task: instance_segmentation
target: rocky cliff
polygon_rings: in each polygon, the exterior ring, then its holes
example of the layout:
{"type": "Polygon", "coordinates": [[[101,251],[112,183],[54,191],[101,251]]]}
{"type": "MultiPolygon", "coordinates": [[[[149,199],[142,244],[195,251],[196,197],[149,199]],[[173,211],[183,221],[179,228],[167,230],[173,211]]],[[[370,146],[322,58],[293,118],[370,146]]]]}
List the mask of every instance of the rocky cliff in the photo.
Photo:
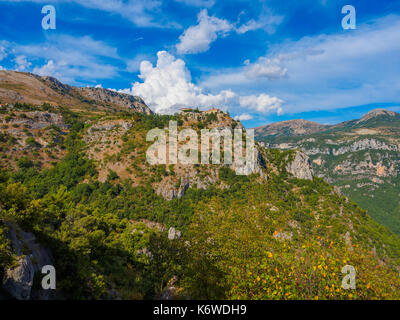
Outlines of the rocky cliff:
{"type": "Polygon", "coordinates": [[[11,71],[0,70],[0,103],[25,103],[37,105],[48,103],[57,106],[64,106],[82,110],[121,111],[131,111],[149,114],[153,113],[140,97],[130,95],[102,88],[93,88],[89,87],[81,88],[68,85],[62,83],[53,77],[42,77],[34,74],[11,71]]]}
{"type": "Polygon", "coordinates": [[[54,262],[52,257],[50,251],[45,248],[38,243],[35,236],[29,232],[25,232],[16,225],[11,223],[6,223],[8,230],[8,234],[7,236],[10,240],[13,252],[16,256],[16,260],[14,264],[6,269],[2,281],[2,289],[10,296],[19,300],[25,300],[34,299],[47,300],[55,297],[55,293],[50,290],[45,290],[40,288],[33,288],[35,274],[41,274],[42,268],[47,265],[53,266],[54,262]]]}
{"type": "Polygon", "coordinates": [[[287,171],[297,178],[301,179],[312,180],[313,178],[313,170],[312,170],[310,161],[308,156],[302,152],[298,151],[296,151],[293,161],[289,162],[286,168],[287,171]]]}

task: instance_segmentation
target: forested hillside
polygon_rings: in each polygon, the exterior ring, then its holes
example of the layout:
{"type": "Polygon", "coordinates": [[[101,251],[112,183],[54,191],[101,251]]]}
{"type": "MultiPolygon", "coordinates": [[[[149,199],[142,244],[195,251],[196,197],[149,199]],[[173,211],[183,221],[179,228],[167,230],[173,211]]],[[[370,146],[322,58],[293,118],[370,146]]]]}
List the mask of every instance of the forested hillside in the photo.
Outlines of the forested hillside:
{"type": "Polygon", "coordinates": [[[0,296],[30,299],[170,299],[398,299],[400,292],[399,268],[400,264],[400,239],[386,228],[372,220],[364,210],[318,177],[295,178],[289,169],[297,157],[294,152],[258,147],[257,168],[248,176],[237,175],[231,166],[192,164],[149,165],[144,157],[151,142],[146,141],[147,132],[156,127],[165,129],[171,120],[176,121],[179,130],[189,127],[199,131],[204,128],[234,128],[242,126],[227,114],[218,110],[208,113],[195,110],[170,116],[153,115],[133,110],[73,110],[69,107],[47,104],[37,105],[20,103],[3,106],[1,110],[0,168],[0,272],[3,279],[0,296]],[[40,287],[41,275],[40,268],[45,260],[57,269],[57,289],[46,295],[40,287]],[[352,265],[358,274],[356,290],[342,289],[342,267],[352,265]],[[9,276],[16,268],[22,272],[34,270],[33,282],[26,281],[23,287],[10,286],[9,276]]]}

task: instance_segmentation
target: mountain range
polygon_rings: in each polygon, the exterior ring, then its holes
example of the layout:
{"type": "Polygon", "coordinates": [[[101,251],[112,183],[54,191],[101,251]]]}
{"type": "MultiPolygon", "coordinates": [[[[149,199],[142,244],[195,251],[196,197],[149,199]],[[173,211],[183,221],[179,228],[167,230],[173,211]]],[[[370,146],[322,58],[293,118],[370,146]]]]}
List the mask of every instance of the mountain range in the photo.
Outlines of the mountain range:
{"type": "Polygon", "coordinates": [[[140,97],[130,95],[97,87],[75,87],[62,83],[55,78],[46,76],[42,77],[35,74],[0,70],[0,98],[3,103],[19,103],[40,104],[47,103],[55,105],[61,105],[80,110],[110,110],[119,111],[129,109],[148,114],[152,114],[152,112],[140,97]]]}
{"type": "MultiPolygon", "coordinates": [[[[345,162],[357,150],[368,151],[372,160],[366,160],[366,166],[377,166],[379,157],[365,146],[380,146],[380,167],[374,167],[384,185],[395,183],[388,161],[393,161],[397,151],[393,149],[396,127],[391,115],[373,116],[362,123],[352,122],[341,127],[328,128],[304,122],[291,122],[280,131],[275,125],[273,138],[261,137],[255,148],[256,162],[250,175],[237,175],[234,165],[184,163],[149,164],[145,156],[152,143],[146,139],[149,131],[157,127],[167,133],[171,120],[178,125],[178,131],[190,127],[198,134],[205,128],[228,129],[243,128],[242,124],[219,109],[204,111],[188,109],[174,115],[153,114],[142,99],[101,88],[77,88],[63,84],[56,79],[9,71],[0,72],[0,299],[336,299],[400,299],[400,238],[345,194],[349,188],[329,184],[330,173],[324,170],[333,155],[342,156],[338,176],[354,164],[345,162]],[[43,290],[41,269],[44,265],[53,265],[57,273],[57,290],[43,290]],[[356,269],[356,287],[351,290],[342,285],[348,267],[356,269]],[[292,144],[288,151],[271,147],[279,144],[292,144]],[[299,150],[307,144],[315,151],[299,150]],[[382,172],[390,174],[385,181],[382,172]]],[[[179,139],[180,147],[187,140],[179,139]]]]}
{"type": "Polygon", "coordinates": [[[381,109],[376,109],[367,113],[360,119],[348,121],[334,125],[323,125],[313,122],[302,120],[294,120],[275,123],[255,129],[257,140],[268,148],[289,149],[300,149],[309,156],[315,174],[330,183],[335,185],[346,195],[353,199],[363,208],[367,210],[372,217],[400,235],[400,182],[399,178],[400,170],[400,114],[392,111],[381,109]]]}

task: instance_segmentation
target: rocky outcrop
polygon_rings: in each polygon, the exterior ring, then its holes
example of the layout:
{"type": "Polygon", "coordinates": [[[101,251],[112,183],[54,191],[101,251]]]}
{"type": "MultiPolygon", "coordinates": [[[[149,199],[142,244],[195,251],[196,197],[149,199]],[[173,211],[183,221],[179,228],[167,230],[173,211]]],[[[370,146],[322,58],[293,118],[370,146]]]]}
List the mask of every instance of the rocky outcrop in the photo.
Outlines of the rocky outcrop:
{"type": "Polygon", "coordinates": [[[93,134],[99,131],[110,131],[118,128],[122,128],[124,133],[128,130],[133,127],[134,123],[135,122],[124,120],[109,120],[111,121],[107,121],[100,123],[95,124],[88,129],[88,135],[93,134]]]}
{"type": "Polygon", "coordinates": [[[279,241],[291,241],[294,233],[285,231],[286,232],[276,232],[273,234],[273,238],[279,241]]]}
{"type": "Polygon", "coordinates": [[[339,142],[331,145],[336,145],[339,147],[306,147],[299,144],[282,143],[280,144],[270,144],[268,147],[270,148],[287,149],[293,149],[300,148],[305,154],[310,155],[332,155],[337,156],[342,155],[349,152],[355,152],[365,150],[377,150],[396,151],[400,150],[399,146],[395,144],[388,144],[382,141],[373,138],[371,139],[364,139],[355,141],[351,144],[343,143],[341,147],[339,142]]]}
{"type": "Polygon", "coordinates": [[[354,142],[349,146],[345,146],[341,147],[338,149],[332,149],[332,154],[336,156],[344,154],[348,152],[353,152],[365,150],[369,149],[374,150],[398,151],[398,146],[396,145],[392,145],[386,144],[386,143],[376,139],[361,139],[363,140],[358,140],[354,142]]]}
{"type": "Polygon", "coordinates": [[[177,192],[177,195],[178,199],[181,199],[185,194],[187,190],[190,186],[190,181],[188,177],[184,177],[181,179],[181,183],[177,192]]]}
{"type": "Polygon", "coordinates": [[[206,189],[211,185],[217,183],[217,178],[214,170],[210,170],[208,176],[200,177],[197,172],[193,167],[189,166],[183,170],[176,172],[177,178],[167,177],[153,187],[157,195],[161,195],[165,200],[171,200],[176,198],[181,199],[186,193],[189,188],[206,189]],[[176,182],[176,178],[179,179],[176,182]]]}
{"type": "Polygon", "coordinates": [[[158,300],[174,300],[172,299],[176,298],[177,292],[176,283],[178,280],[177,276],[173,276],[173,278],[168,282],[167,286],[164,290],[164,291],[160,293],[158,297],[155,298],[158,300]]]}
{"type": "Polygon", "coordinates": [[[31,291],[33,283],[34,273],[34,268],[30,258],[27,256],[23,256],[18,259],[17,266],[6,270],[3,281],[3,286],[4,290],[8,292],[11,296],[19,300],[26,300],[30,299],[31,295],[31,291]]]}
{"type": "Polygon", "coordinates": [[[302,152],[298,151],[296,151],[293,161],[288,164],[286,168],[287,171],[297,178],[301,179],[312,180],[313,178],[313,170],[312,170],[310,161],[308,156],[302,152]]]}
{"type": "Polygon", "coordinates": [[[137,249],[137,253],[136,251],[138,257],[142,256],[143,255],[149,258],[150,260],[153,259],[153,254],[151,252],[148,248],[142,248],[138,250],[137,249]]]}
{"type": "Polygon", "coordinates": [[[24,117],[19,117],[9,120],[9,124],[14,125],[25,125],[31,129],[43,129],[52,125],[59,127],[61,129],[67,129],[70,127],[65,124],[63,117],[59,114],[57,114],[46,112],[36,111],[34,112],[27,112],[23,113],[24,117]]]}
{"type": "Polygon", "coordinates": [[[102,88],[85,87],[87,88],[79,88],[79,94],[91,100],[98,101],[105,103],[113,104],[118,106],[136,111],[142,113],[149,114],[149,115],[154,113],[151,110],[140,97],[114,91],[102,88]]]}
{"type": "Polygon", "coordinates": [[[25,232],[18,227],[10,223],[6,223],[9,229],[8,235],[14,252],[19,257],[16,265],[6,270],[3,280],[3,289],[11,296],[17,299],[25,300],[30,299],[42,299],[46,300],[53,297],[54,292],[47,290],[40,290],[32,291],[33,280],[35,272],[41,272],[43,266],[54,264],[51,254],[48,250],[37,243],[36,238],[32,233],[25,232]]]}
{"type": "Polygon", "coordinates": [[[261,177],[266,180],[268,179],[268,177],[264,170],[265,168],[266,170],[266,164],[265,160],[262,155],[258,148],[256,146],[255,151],[255,165],[253,171],[253,173],[260,174],[261,177]]]}
{"type": "Polygon", "coordinates": [[[171,200],[177,197],[178,192],[172,180],[173,179],[166,178],[168,179],[165,179],[159,183],[155,190],[156,194],[161,196],[165,199],[167,200],[171,200]]]}
{"type": "Polygon", "coordinates": [[[172,227],[171,227],[168,232],[168,238],[169,240],[173,240],[181,238],[182,235],[180,231],[172,227]]]}

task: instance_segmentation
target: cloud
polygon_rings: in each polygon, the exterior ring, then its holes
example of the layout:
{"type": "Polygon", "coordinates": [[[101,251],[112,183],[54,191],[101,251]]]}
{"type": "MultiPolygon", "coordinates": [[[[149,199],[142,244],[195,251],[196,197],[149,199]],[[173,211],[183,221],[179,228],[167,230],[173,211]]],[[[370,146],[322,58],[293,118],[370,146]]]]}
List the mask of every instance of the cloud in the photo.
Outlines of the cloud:
{"type": "Polygon", "coordinates": [[[20,56],[16,56],[14,60],[16,64],[15,70],[18,71],[25,71],[29,69],[32,64],[28,61],[26,56],[22,55],[18,55],[20,56]]]}
{"type": "MultiPolygon", "coordinates": [[[[283,20],[283,16],[274,15],[269,9],[264,9],[263,12],[257,20],[252,19],[238,27],[236,26],[240,21],[240,15],[237,23],[231,23],[227,20],[218,18],[214,16],[209,16],[207,10],[203,9],[197,16],[198,24],[191,26],[179,37],[179,41],[176,45],[177,52],[180,54],[194,54],[208,51],[212,42],[216,41],[219,37],[223,37],[234,31],[239,34],[243,34],[250,31],[261,29],[271,34],[274,33],[276,28],[283,20]]],[[[190,2],[207,2],[193,0],[190,2]]]]}
{"type": "Polygon", "coordinates": [[[42,75],[57,77],[61,81],[67,82],[73,84],[79,79],[86,81],[94,81],[98,79],[103,79],[110,78],[118,74],[118,68],[105,62],[111,59],[120,59],[116,49],[100,41],[97,41],[88,36],[80,37],[74,37],[67,35],[57,35],[48,37],[47,42],[43,43],[23,45],[11,44],[12,51],[18,58],[16,70],[21,71],[28,71],[32,63],[35,62],[35,67],[32,72],[42,75]],[[25,60],[29,57],[29,63],[25,60]]]}
{"type": "Polygon", "coordinates": [[[250,91],[254,93],[263,92],[268,85],[269,94],[278,97],[285,101],[285,112],[292,112],[296,113],[318,109],[327,110],[374,103],[391,103],[399,101],[400,84],[397,79],[400,72],[399,54],[400,50],[400,17],[393,15],[357,25],[357,29],[349,32],[343,30],[336,34],[323,34],[310,37],[305,37],[297,41],[288,41],[268,47],[268,54],[259,58],[253,64],[248,61],[245,65],[238,68],[219,70],[202,78],[199,85],[212,90],[229,87],[233,90],[250,91]],[[260,81],[264,77],[268,82],[260,81]]]}
{"type": "Polygon", "coordinates": [[[33,69],[33,73],[34,73],[41,76],[50,76],[57,77],[59,76],[56,71],[57,67],[53,60],[50,60],[44,65],[40,67],[36,67],[33,69]]]}
{"type": "MultiPolygon", "coordinates": [[[[0,42],[0,61],[3,61],[8,55],[7,49],[9,45],[9,43],[7,41],[3,40],[1,41],[0,42]]],[[[0,65],[0,70],[5,70],[5,68],[4,67],[0,65]]]]}
{"type": "Polygon", "coordinates": [[[253,116],[249,114],[245,113],[238,116],[235,116],[234,118],[235,120],[244,121],[253,119],[253,116]]]}
{"type": "Polygon", "coordinates": [[[224,90],[215,95],[211,94],[204,94],[200,88],[191,82],[191,75],[183,60],[177,59],[173,56],[165,51],[161,51],[157,53],[157,63],[155,67],[148,61],[142,61],[140,67],[140,73],[139,77],[144,82],[135,82],[131,90],[123,90],[126,92],[141,96],[152,109],[159,113],[173,113],[179,110],[179,108],[188,106],[195,107],[209,107],[217,105],[226,105],[235,95],[232,91],[224,90]]]}
{"type": "Polygon", "coordinates": [[[263,93],[257,96],[255,95],[244,96],[239,98],[240,106],[248,108],[251,110],[254,110],[260,113],[264,113],[265,114],[277,111],[278,115],[283,113],[282,103],[283,105],[284,101],[276,97],[272,97],[263,93]]]}
{"type": "Polygon", "coordinates": [[[117,0],[72,0],[79,4],[88,8],[101,10],[109,12],[118,14],[134,23],[136,25],[142,27],[166,27],[170,25],[166,23],[164,25],[160,23],[155,19],[154,14],[159,7],[161,6],[162,2],[158,0],[129,0],[125,1],[117,0]]]}
{"type": "MultiPolygon", "coordinates": [[[[85,0],[53,0],[51,4],[62,3],[71,3],[71,2],[90,9],[99,10],[119,15],[140,27],[165,27],[170,26],[173,24],[161,23],[156,17],[156,13],[163,3],[159,0],[85,0]]],[[[49,4],[49,0],[31,0],[30,2],[49,4]]],[[[12,2],[26,2],[26,0],[12,0],[12,2]]]]}
{"type": "Polygon", "coordinates": [[[210,48],[210,44],[216,40],[220,36],[224,36],[233,29],[233,25],[232,25],[226,20],[222,19],[212,16],[208,16],[207,10],[205,9],[198,14],[198,25],[192,26],[185,30],[183,34],[179,38],[180,42],[176,46],[178,53],[183,54],[189,54],[205,52],[210,48]]]}
{"type": "Polygon", "coordinates": [[[135,56],[135,58],[127,60],[126,63],[126,71],[131,72],[136,72],[140,70],[140,66],[141,62],[149,58],[149,56],[145,54],[139,54],[135,56]]]}
{"type": "Polygon", "coordinates": [[[257,62],[251,65],[249,63],[248,66],[249,66],[245,72],[246,76],[251,79],[264,77],[271,79],[275,79],[283,77],[287,74],[287,68],[283,67],[281,63],[281,60],[277,58],[273,59],[269,59],[264,57],[260,57],[257,62]]]}
{"type": "Polygon", "coordinates": [[[1,42],[0,43],[0,61],[2,61],[6,56],[7,58],[7,54],[5,45],[1,42]]]}
{"type": "Polygon", "coordinates": [[[120,91],[141,97],[156,113],[171,114],[183,107],[198,107],[202,109],[213,107],[218,107],[225,110],[246,109],[252,110],[257,112],[266,113],[277,111],[281,111],[281,106],[283,101],[275,97],[271,97],[265,94],[241,97],[231,90],[222,90],[215,94],[209,93],[204,93],[203,89],[192,82],[190,73],[182,59],[177,59],[172,55],[165,51],[159,51],[157,54],[157,62],[154,67],[149,61],[142,61],[140,65],[140,72],[139,77],[144,82],[135,82],[131,89],[120,90],[120,91]]]}
{"type": "Polygon", "coordinates": [[[275,33],[276,29],[283,21],[284,17],[279,15],[273,14],[271,10],[267,8],[264,8],[262,14],[256,19],[251,19],[236,29],[237,34],[242,34],[251,31],[262,29],[268,33],[271,34],[275,33]]]}
{"type": "Polygon", "coordinates": [[[263,78],[273,79],[277,79],[285,77],[288,73],[288,69],[284,66],[288,61],[299,60],[303,60],[310,56],[319,55],[324,53],[324,50],[318,50],[310,48],[304,49],[298,49],[298,51],[294,51],[289,53],[280,54],[269,58],[267,57],[259,57],[255,63],[251,64],[249,60],[246,60],[244,64],[247,66],[244,71],[245,75],[250,79],[263,78]]]}
{"type": "Polygon", "coordinates": [[[211,7],[215,4],[215,0],[174,0],[177,2],[182,3],[193,6],[198,7],[203,7],[201,8],[207,7],[207,8],[211,7]]]}

